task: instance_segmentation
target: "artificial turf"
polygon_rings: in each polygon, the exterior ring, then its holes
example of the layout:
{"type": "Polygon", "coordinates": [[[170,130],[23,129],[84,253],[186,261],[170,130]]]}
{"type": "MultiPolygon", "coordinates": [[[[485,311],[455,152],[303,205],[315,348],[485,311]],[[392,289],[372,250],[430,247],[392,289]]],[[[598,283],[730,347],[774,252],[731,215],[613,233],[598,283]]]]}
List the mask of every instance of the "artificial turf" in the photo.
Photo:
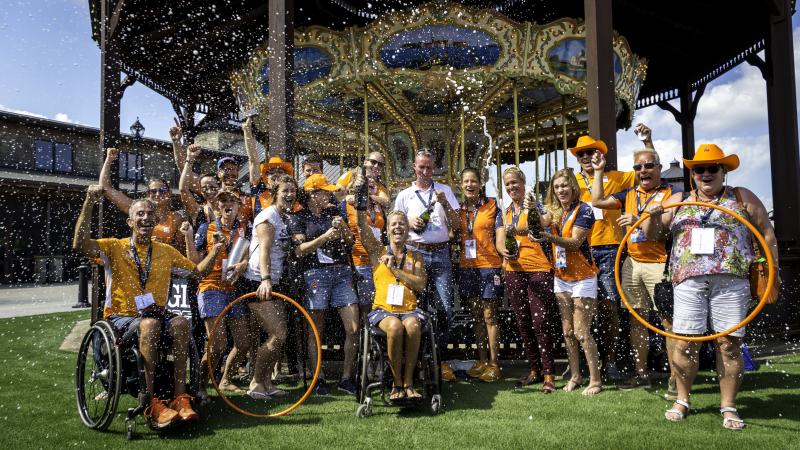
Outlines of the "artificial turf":
{"type": "MultiPolygon", "coordinates": [[[[125,439],[124,416],[118,415],[107,432],[100,433],[84,427],[76,412],[73,377],[76,354],[57,349],[76,321],[85,318],[85,312],[56,314],[0,320],[0,365],[3,374],[0,383],[0,449],[133,447],[252,448],[507,448],[663,448],[673,450],[687,448],[800,448],[800,356],[792,355],[763,361],[759,371],[746,374],[737,406],[748,425],[743,432],[724,431],[718,411],[718,390],[710,372],[700,373],[692,400],[694,411],[683,424],[668,423],[662,415],[668,404],[662,398],[664,383],[649,391],[641,390],[624,392],[611,389],[591,399],[576,393],[542,394],[532,387],[521,392],[513,391],[511,379],[491,384],[464,381],[444,386],[445,409],[440,416],[432,416],[423,409],[407,410],[377,406],[372,417],[357,419],[355,398],[334,392],[331,398],[311,398],[295,412],[283,418],[266,420],[244,417],[228,409],[219,399],[201,409],[202,421],[161,435],[138,426],[139,438],[129,444],[125,439]]],[[[135,404],[133,398],[125,395],[120,403],[119,411],[135,404]]],[[[240,405],[255,406],[238,398],[240,405]]]]}

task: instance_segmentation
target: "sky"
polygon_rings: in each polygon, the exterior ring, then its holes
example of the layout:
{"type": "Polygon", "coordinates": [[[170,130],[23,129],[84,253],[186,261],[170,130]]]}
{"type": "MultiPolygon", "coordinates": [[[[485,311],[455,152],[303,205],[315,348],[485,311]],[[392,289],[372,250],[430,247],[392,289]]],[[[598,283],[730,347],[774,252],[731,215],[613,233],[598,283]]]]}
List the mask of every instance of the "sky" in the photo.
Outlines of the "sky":
{"type": "MultiPolygon", "coordinates": [[[[91,37],[87,0],[4,0],[0,13],[0,86],[0,110],[4,110],[97,127],[99,123],[100,90],[99,49],[91,37]]],[[[699,103],[695,126],[695,145],[707,142],[716,143],[728,153],[737,153],[742,163],[739,169],[729,174],[728,184],[746,186],[759,195],[768,209],[772,209],[772,200],[766,103],[766,86],[757,69],[745,63],[709,84],[699,103]]],[[[166,140],[174,115],[169,101],[137,82],[125,92],[121,107],[121,126],[124,132],[138,117],[145,127],[145,136],[166,140]]],[[[636,111],[633,123],[643,122],[651,128],[655,145],[665,166],[673,159],[681,156],[680,127],[669,112],[654,106],[636,111]]],[[[630,170],[633,151],[641,146],[631,130],[619,130],[617,136],[619,169],[630,170]]],[[[793,19],[794,36],[795,74],[800,73],[800,23],[796,15],[793,19]]],[[[523,163],[523,169],[531,179],[533,162],[523,163]]],[[[576,165],[574,158],[570,155],[570,165],[576,165]]]]}

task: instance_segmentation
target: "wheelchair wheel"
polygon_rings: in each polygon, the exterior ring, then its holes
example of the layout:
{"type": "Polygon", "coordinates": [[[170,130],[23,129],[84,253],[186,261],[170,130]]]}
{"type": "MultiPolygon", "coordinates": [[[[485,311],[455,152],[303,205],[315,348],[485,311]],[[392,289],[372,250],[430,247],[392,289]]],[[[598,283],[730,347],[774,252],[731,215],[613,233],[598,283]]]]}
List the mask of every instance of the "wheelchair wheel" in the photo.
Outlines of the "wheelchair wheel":
{"type": "Polygon", "coordinates": [[[82,421],[87,427],[102,431],[108,428],[112,421],[115,414],[120,392],[121,365],[119,352],[116,345],[114,332],[111,326],[105,321],[99,321],[92,326],[83,339],[79,350],[75,376],[76,398],[79,415],[82,421]]]}
{"type": "Polygon", "coordinates": [[[367,388],[369,384],[369,380],[368,371],[371,358],[370,357],[370,336],[369,325],[362,327],[362,332],[360,337],[359,356],[359,366],[360,370],[358,375],[359,379],[357,385],[358,389],[357,396],[358,403],[363,403],[367,393],[367,388]]]}

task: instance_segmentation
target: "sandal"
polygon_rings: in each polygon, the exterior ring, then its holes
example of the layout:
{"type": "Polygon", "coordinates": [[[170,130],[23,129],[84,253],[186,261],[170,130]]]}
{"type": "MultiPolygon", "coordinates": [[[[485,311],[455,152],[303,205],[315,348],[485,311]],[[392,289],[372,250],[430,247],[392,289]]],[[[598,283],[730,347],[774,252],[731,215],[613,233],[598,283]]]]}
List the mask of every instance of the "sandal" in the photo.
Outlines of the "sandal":
{"type": "Polygon", "coordinates": [[[574,380],[572,379],[568,380],[567,384],[562,389],[566,392],[571,392],[573,391],[582,385],[584,379],[580,378],[578,380],[574,380]]]}
{"type": "Polygon", "coordinates": [[[720,412],[723,416],[723,428],[730,430],[737,431],[741,430],[747,426],[742,419],[738,417],[738,410],[734,407],[720,407],[720,412]],[[736,414],[737,417],[725,417],[724,414],[726,413],[731,413],[736,414]]]}
{"type": "Polygon", "coordinates": [[[673,407],[665,412],[665,418],[672,422],[678,422],[682,421],[689,415],[691,408],[690,404],[686,401],[680,400],[679,399],[674,401],[674,403],[685,408],[685,413],[673,407]]]}
{"type": "Polygon", "coordinates": [[[548,394],[555,392],[555,375],[544,375],[544,381],[541,390],[543,393],[548,394]]]}
{"type": "Polygon", "coordinates": [[[405,386],[404,389],[406,398],[413,400],[421,399],[422,395],[417,392],[414,388],[413,386],[405,386]]]}
{"type": "Polygon", "coordinates": [[[268,400],[271,398],[266,392],[262,391],[252,390],[248,390],[246,394],[255,400],[268,400]]]}
{"type": "Polygon", "coordinates": [[[596,395],[602,392],[604,390],[603,389],[602,385],[598,384],[590,384],[587,388],[582,391],[582,395],[591,397],[596,395]]]}
{"type": "Polygon", "coordinates": [[[395,401],[404,399],[406,397],[406,393],[403,387],[401,386],[393,386],[392,390],[390,394],[389,399],[391,401],[395,401]]]}

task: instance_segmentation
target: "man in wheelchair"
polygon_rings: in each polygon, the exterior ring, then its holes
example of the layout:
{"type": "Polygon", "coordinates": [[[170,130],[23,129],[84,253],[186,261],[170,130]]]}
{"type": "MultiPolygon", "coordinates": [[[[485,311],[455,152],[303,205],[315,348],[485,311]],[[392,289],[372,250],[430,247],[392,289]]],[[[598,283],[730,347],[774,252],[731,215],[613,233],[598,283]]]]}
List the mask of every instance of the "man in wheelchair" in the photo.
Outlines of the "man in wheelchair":
{"type": "MultiPolygon", "coordinates": [[[[107,291],[103,316],[114,328],[118,336],[135,343],[138,337],[138,347],[144,363],[146,388],[152,399],[144,413],[156,428],[164,428],[177,421],[197,420],[200,416],[191,408],[191,396],[186,393],[186,364],[174,364],[174,397],[170,400],[156,398],[154,387],[155,367],[164,341],[171,341],[174,361],[186,361],[190,336],[189,322],[183,317],[169,312],[166,307],[172,269],[184,271],[190,276],[202,278],[213,268],[213,264],[224,243],[215,235],[215,247],[197,266],[171,246],[151,240],[153,229],[158,222],[155,203],[146,199],[135,200],[131,205],[127,222],[131,230],[131,237],[121,239],[113,238],[91,239],[90,224],[94,206],[103,195],[103,187],[95,185],[88,188],[87,195],[76,225],[73,248],[90,258],[100,258],[105,266],[107,291]]],[[[181,229],[191,239],[192,231],[186,222],[181,229]]]]}
{"type": "Polygon", "coordinates": [[[393,387],[389,397],[392,402],[404,399],[414,400],[423,398],[414,388],[413,379],[419,351],[425,315],[417,306],[416,292],[422,292],[426,285],[426,274],[422,256],[407,249],[406,244],[409,233],[409,219],[402,211],[394,211],[387,216],[389,245],[385,249],[376,238],[367,221],[366,202],[357,200],[357,220],[360,238],[370,258],[375,286],[373,309],[368,316],[369,325],[379,327],[387,336],[387,348],[389,363],[393,378],[393,387]]]}

